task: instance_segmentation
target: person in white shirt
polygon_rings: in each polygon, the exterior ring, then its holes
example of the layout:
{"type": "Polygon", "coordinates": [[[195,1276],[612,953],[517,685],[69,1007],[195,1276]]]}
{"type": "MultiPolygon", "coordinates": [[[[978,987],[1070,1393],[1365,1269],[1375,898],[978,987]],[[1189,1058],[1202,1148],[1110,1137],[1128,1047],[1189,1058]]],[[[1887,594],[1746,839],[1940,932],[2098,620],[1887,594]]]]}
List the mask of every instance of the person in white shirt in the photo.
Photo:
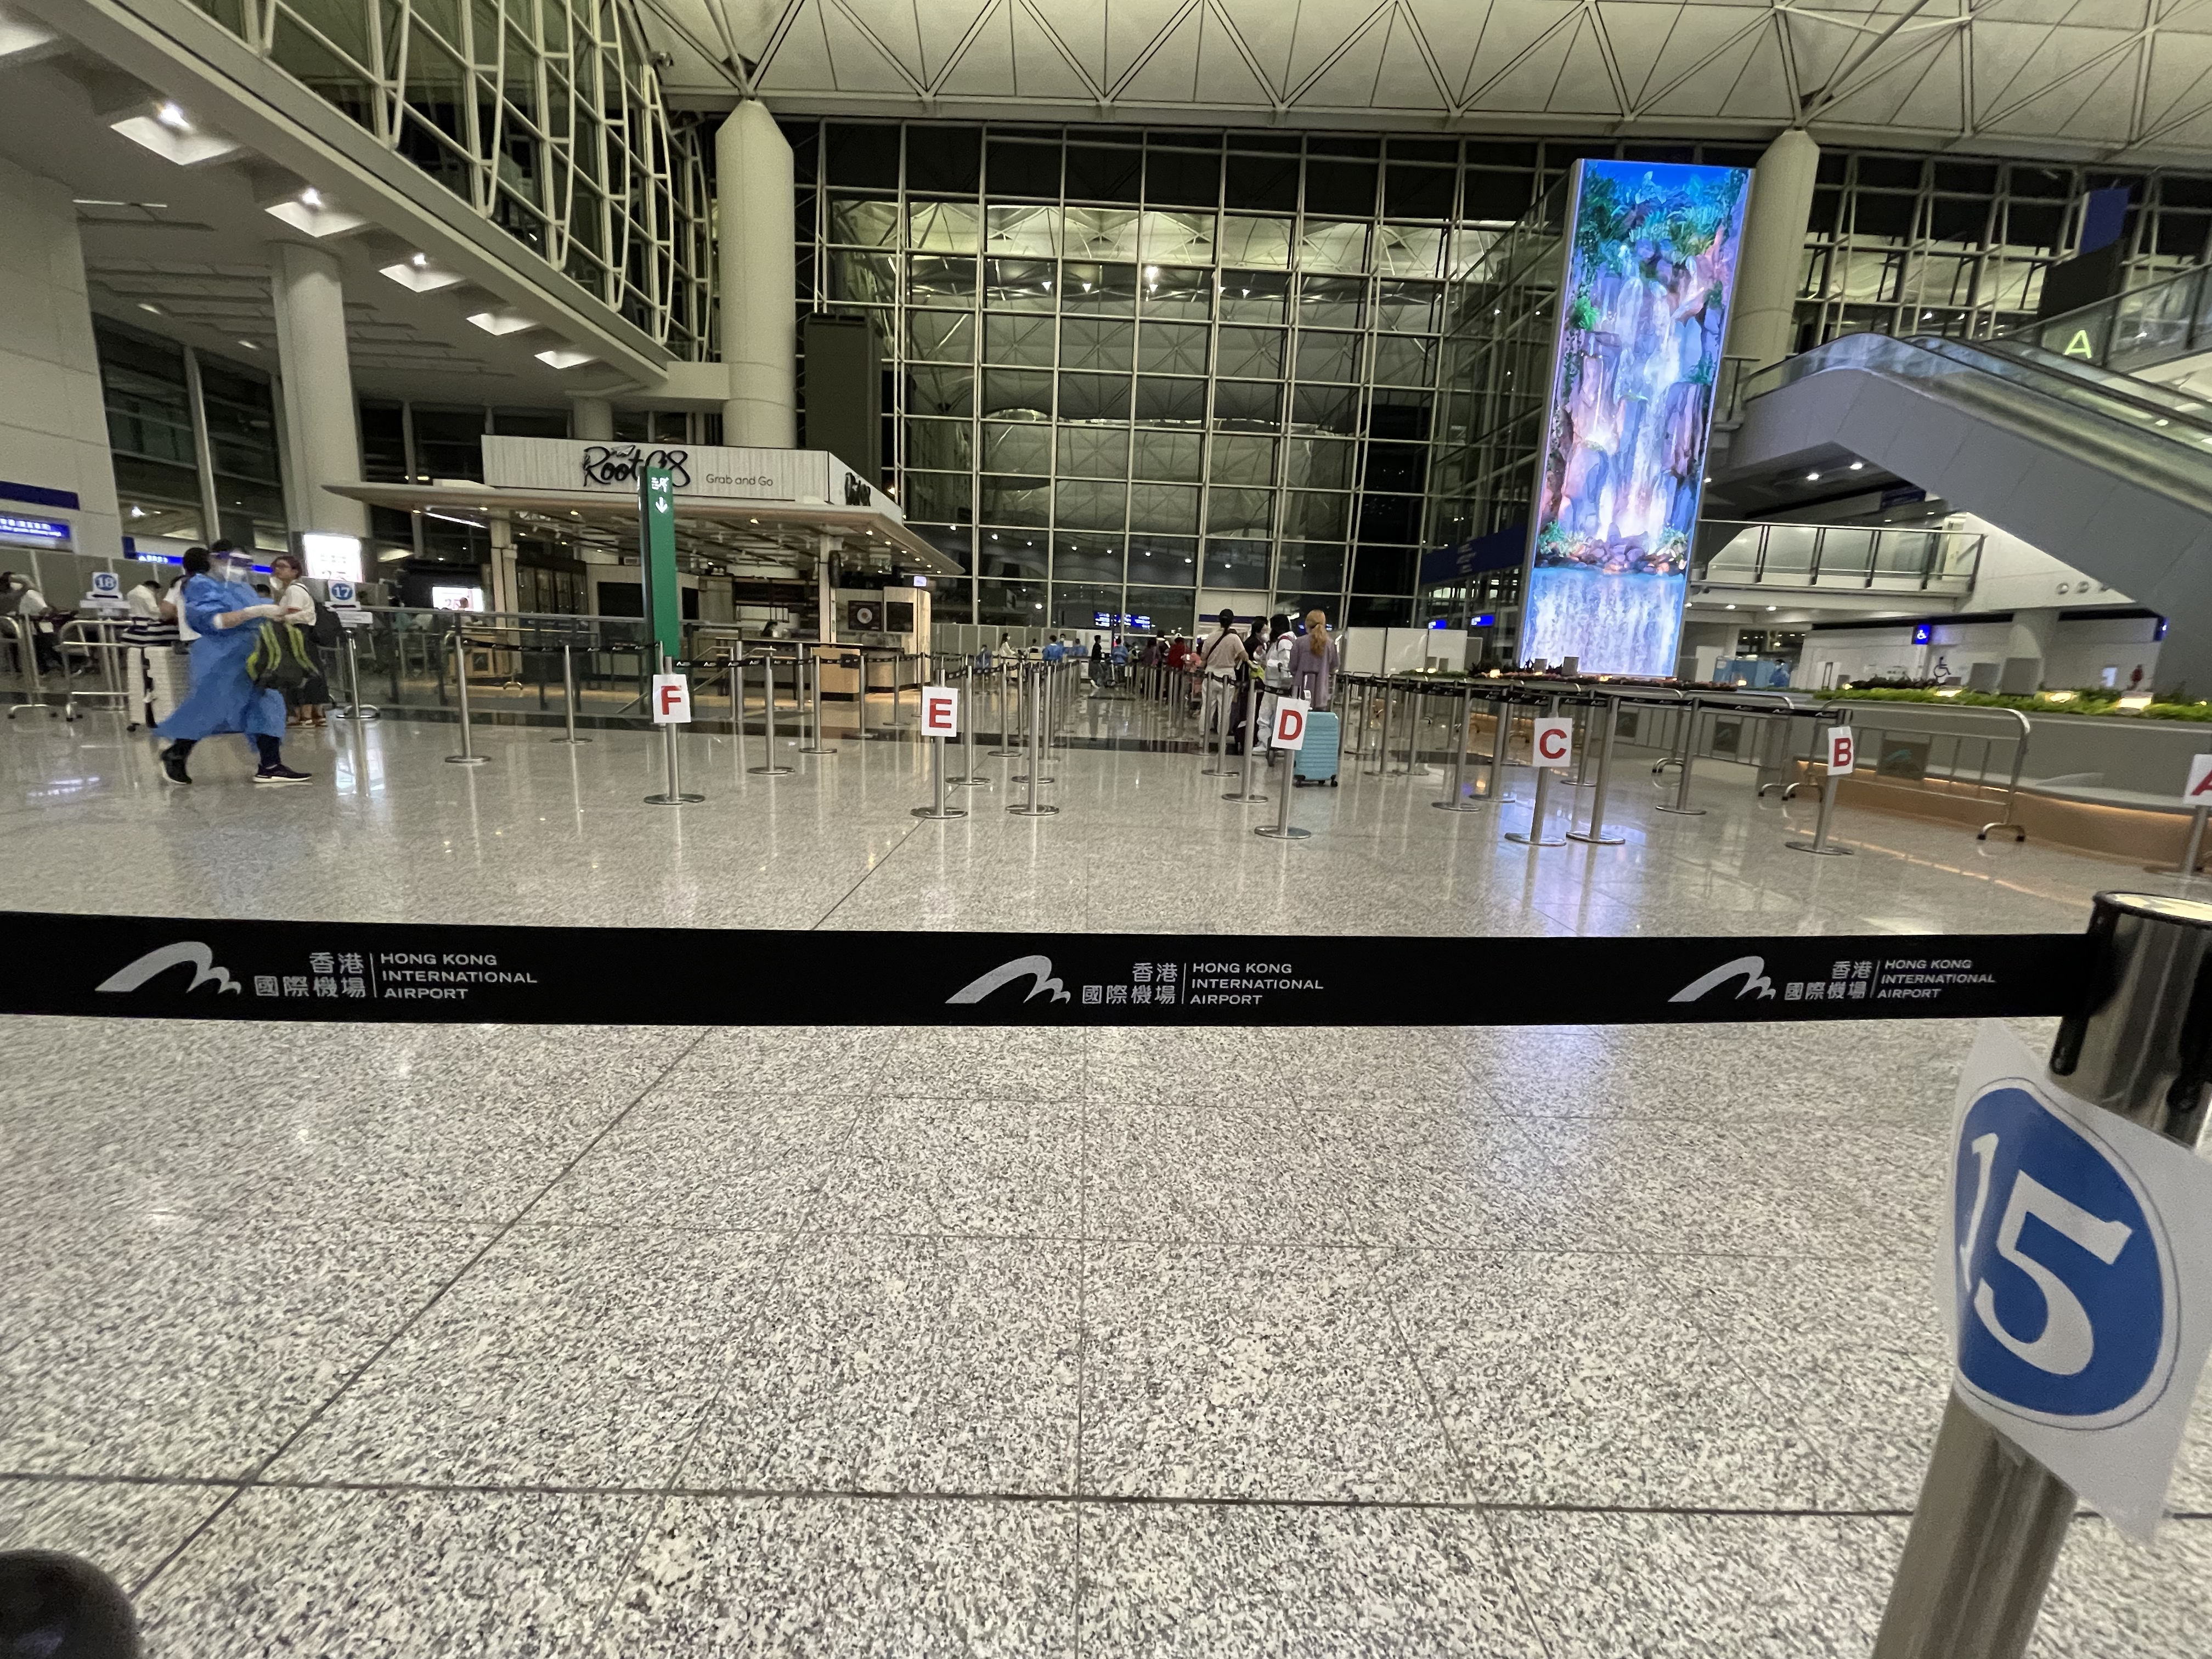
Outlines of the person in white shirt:
{"type": "Polygon", "coordinates": [[[1234,612],[1224,608],[1216,617],[1219,630],[1205,642],[1199,659],[1204,690],[1200,728],[1201,743],[1218,720],[1226,732],[1235,723],[1235,715],[1250,659],[1243,637],[1236,630],[1234,612]]]}
{"type": "Polygon", "coordinates": [[[319,667],[313,677],[305,684],[287,694],[292,724],[317,728],[326,725],[326,708],[329,699],[326,675],[313,635],[319,615],[316,599],[304,584],[300,560],[289,553],[277,555],[271,560],[270,571],[278,613],[276,620],[299,630],[302,653],[319,667]]]}

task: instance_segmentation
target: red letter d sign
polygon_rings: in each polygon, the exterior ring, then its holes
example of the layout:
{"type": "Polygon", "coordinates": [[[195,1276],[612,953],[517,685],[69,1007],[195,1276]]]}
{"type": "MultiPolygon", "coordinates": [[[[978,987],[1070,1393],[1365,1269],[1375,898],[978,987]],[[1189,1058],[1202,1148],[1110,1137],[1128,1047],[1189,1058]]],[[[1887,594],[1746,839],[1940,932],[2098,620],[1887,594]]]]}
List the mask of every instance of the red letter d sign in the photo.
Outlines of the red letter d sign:
{"type": "Polygon", "coordinates": [[[1272,746],[1277,749],[1296,750],[1303,747],[1310,704],[1307,700],[1283,698],[1277,702],[1272,746]]]}

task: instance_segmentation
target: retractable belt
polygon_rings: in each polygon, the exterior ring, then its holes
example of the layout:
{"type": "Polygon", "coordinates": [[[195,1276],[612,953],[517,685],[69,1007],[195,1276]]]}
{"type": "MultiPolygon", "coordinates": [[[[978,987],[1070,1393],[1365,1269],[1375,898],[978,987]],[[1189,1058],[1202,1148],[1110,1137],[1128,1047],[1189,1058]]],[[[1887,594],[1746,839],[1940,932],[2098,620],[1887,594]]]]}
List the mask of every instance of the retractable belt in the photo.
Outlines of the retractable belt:
{"type": "Polygon", "coordinates": [[[0,911],[0,1013],[270,1021],[644,1024],[1272,1026],[1661,1024],[2057,1015],[2077,1012],[2090,986],[2091,944],[2086,934],[1851,935],[1754,937],[1303,937],[1252,940],[1177,934],[743,930],[197,920],[0,911]]]}

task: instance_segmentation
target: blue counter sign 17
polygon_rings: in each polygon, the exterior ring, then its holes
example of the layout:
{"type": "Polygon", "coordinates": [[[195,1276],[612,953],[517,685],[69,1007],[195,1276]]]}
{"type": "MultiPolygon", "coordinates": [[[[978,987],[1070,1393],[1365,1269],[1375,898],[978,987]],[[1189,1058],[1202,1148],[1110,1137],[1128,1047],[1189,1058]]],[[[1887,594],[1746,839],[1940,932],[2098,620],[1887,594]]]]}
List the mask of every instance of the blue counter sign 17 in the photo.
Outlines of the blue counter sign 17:
{"type": "Polygon", "coordinates": [[[2212,1230],[2202,1218],[2212,1208],[2212,1169],[2179,1145],[2067,1095],[2008,1027],[1987,1022],[1962,1073],[1939,1282],[1954,1341],[1954,1389],[1969,1406],[2125,1530],[2143,1537],[2155,1526],[2212,1331],[2212,1230]]]}

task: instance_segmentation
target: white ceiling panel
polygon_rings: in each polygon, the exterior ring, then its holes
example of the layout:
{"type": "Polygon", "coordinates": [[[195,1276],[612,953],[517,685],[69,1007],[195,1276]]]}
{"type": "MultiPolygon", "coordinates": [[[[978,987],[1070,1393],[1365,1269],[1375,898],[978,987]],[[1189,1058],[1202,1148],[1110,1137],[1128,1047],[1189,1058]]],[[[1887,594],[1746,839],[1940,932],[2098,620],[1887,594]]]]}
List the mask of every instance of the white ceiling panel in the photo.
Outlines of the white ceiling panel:
{"type": "Polygon", "coordinates": [[[1249,123],[1479,132],[1547,127],[1762,139],[1801,125],[1820,141],[2202,167],[2211,163],[2198,94],[2212,70],[2212,0],[654,0],[643,22],[672,58],[664,73],[672,98],[694,107],[727,106],[738,76],[781,112],[1060,120],[1249,123]],[[734,67],[708,63],[693,43],[738,53],[734,67]]]}

